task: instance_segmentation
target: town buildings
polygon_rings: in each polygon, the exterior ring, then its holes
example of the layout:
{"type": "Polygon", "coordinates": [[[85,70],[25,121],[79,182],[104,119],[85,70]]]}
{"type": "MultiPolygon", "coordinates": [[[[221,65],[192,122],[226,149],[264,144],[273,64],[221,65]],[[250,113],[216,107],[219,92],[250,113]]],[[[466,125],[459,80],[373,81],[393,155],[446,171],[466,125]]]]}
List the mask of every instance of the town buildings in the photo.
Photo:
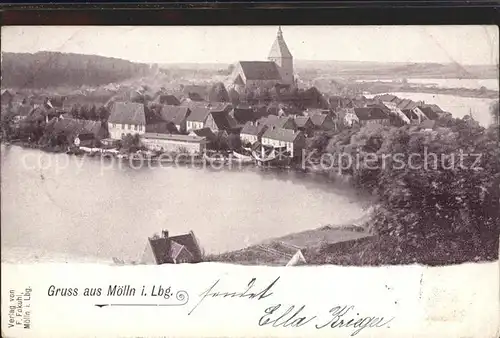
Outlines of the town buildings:
{"type": "Polygon", "coordinates": [[[366,107],[364,108],[354,108],[354,112],[359,120],[359,123],[363,126],[370,124],[374,124],[389,125],[390,123],[389,117],[381,108],[375,107],[366,107]]]}
{"type": "Polygon", "coordinates": [[[134,102],[115,102],[112,107],[108,122],[108,129],[110,138],[120,140],[124,135],[131,134],[144,134],[146,131],[146,118],[143,104],[134,102]]]}

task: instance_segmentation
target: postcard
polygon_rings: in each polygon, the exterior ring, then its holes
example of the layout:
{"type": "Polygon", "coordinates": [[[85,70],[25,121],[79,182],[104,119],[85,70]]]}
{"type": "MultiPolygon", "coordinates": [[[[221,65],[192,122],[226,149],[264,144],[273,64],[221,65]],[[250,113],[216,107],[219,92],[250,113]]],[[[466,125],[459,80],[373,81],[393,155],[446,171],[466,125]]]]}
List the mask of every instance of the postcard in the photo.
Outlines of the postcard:
{"type": "Polygon", "coordinates": [[[499,78],[499,29],[495,26],[6,26],[2,27],[1,92],[1,285],[2,337],[498,337],[500,330],[500,264],[498,260],[500,213],[499,78]]]}

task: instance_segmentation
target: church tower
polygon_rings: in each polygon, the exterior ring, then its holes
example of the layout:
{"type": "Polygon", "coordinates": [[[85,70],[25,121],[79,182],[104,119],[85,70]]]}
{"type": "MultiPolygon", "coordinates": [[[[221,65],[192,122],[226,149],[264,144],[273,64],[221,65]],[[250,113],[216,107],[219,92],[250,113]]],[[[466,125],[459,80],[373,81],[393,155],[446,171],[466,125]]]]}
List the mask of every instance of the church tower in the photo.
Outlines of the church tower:
{"type": "Polygon", "coordinates": [[[283,84],[290,84],[290,85],[294,83],[293,62],[293,58],[284,40],[280,25],[278,29],[276,40],[274,42],[269,53],[268,60],[275,62],[278,66],[282,80],[283,84]]]}

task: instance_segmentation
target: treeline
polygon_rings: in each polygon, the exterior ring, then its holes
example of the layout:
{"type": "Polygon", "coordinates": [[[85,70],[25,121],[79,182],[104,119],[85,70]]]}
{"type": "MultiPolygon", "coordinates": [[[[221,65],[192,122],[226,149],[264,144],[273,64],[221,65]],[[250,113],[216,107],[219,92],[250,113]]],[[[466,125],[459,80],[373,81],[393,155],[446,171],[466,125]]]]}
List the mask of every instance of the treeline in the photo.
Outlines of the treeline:
{"type": "MultiPolygon", "coordinates": [[[[309,144],[309,150],[322,154],[332,154],[334,159],[343,160],[350,155],[352,162],[342,161],[342,173],[351,176],[354,185],[373,194],[378,197],[378,206],[369,227],[380,239],[375,246],[360,246],[357,251],[343,257],[325,252],[317,254],[317,263],[340,264],[347,262],[351,264],[408,264],[417,262],[427,264],[445,264],[479,260],[494,260],[498,258],[498,241],[500,229],[500,154],[498,128],[498,102],[492,108],[493,124],[486,129],[468,116],[461,119],[445,116],[436,121],[436,127],[431,131],[425,131],[409,126],[399,128],[377,125],[348,129],[334,135],[322,134],[316,136],[309,144]],[[387,244],[390,250],[381,250],[387,244]]],[[[337,166],[332,166],[333,171],[338,172],[337,166]]]]}
{"type": "Polygon", "coordinates": [[[105,84],[124,80],[136,76],[141,76],[149,73],[149,66],[145,64],[139,64],[120,59],[93,55],[71,54],[56,52],[38,52],[34,54],[28,53],[2,53],[1,73],[2,73],[2,87],[27,88],[44,88],[53,86],[55,87],[63,85],[76,86],[89,85],[89,86],[105,84]]]}

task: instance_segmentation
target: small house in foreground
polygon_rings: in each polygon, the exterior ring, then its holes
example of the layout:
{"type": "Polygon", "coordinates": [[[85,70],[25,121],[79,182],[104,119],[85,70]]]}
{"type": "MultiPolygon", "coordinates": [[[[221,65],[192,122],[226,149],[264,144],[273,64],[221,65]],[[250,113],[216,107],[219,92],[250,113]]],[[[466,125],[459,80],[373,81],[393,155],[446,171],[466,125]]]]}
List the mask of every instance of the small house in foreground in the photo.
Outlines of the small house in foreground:
{"type": "Polygon", "coordinates": [[[170,264],[193,263],[197,263],[202,261],[202,255],[199,243],[192,231],[186,234],[175,236],[169,236],[169,232],[166,230],[162,230],[161,235],[156,235],[149,237],[143,254],[141,258],[141,264],[170,264]]]}

